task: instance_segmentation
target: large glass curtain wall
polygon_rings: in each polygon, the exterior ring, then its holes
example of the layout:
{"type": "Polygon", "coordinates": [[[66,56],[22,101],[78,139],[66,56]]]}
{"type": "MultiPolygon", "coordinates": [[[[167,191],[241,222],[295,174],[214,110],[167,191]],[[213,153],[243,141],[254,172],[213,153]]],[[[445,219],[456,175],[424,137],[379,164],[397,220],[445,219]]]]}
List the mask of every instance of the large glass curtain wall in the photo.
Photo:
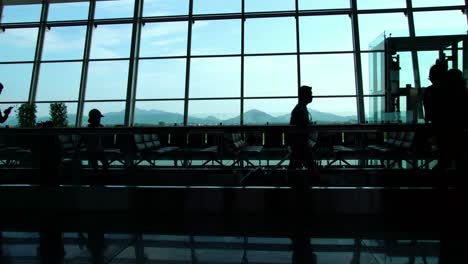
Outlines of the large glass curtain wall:
{"type": "MultiPolygon", "coordinates": [[[[373,70],[383,51],[373,46],[385,36],[422,36],[467,33],[466,1],[400,0],[396,1],[356,0],[319,1],[303,0],[176,0],[47,1],[33,0],[27,1],[3,0],[0,37],[0,81],[6,86],[0,98],[0,109],[26,102],[37,103],[39,121],[47,118],[49,103],[64,102],[68,107],[70,125],[86,125],[88,110],[98,107],[104,114],[103,123],[109,125],[149,125],[288,124],[289,114],[297,100],[297,86],[308,85],[313,86],[314,100],[310,106],[313,120],[319,123],[351,123],[380,120],[376,111],[383,111],[384,90],[381,85],[369,81],[376,74],[373,70]]],[[[414,83],[412,71],[402,75],[406,83],[414,83]]],[[[409,53],[406,61],[409,65],[413,62],[409,53]]],[[[11,117],[8,124],[15,125],[15,118],[11,117]]]]}

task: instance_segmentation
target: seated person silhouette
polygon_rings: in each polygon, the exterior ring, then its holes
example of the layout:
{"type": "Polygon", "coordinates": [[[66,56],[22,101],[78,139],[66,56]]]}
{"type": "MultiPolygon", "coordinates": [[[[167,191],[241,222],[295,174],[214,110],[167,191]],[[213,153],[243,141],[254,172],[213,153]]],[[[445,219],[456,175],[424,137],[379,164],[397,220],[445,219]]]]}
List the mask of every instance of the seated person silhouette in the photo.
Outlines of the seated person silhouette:
{"type": "Polygon", "coordinates": [[[300,130],[290,134],[289,137],[289,143],[291,151],[290,163],[288,168],[289,172],[288,174],[290,183],[294,186],[308,186],[313,182],[318,182],[318,174],[314,159],[313,148],[313,143],[310,139],[309,134],[306,130],[307,126],[311,123],[310,113],[308,112],[307,105],[312,102],[312,88],[309,86],[300,86],[298,93],[298,103],[292,111],[290,121],[290,125],[294,126],[300,130]],[[300,174],[295,172],[303,166],[305,166],[308,170],[308,177],[301,177],[300,174]]]}
{"type": "MultiPolygon", "coordinates": [[[[1,110],[0,112],[0,123],[5,123],[8,118],[10,113],[13,108],[11,105],[10,107],[9,107],[3,111],[3,114],[1,110]]],[[[0,84],[0,94],[1,94],[4,88],[3,84],[1,82],[0,84]]]]}
{"type": "MultiPolygon", "coordinates": [[[[83,137],[85,141],[89,161],[90,165],[96,173],[98,169],[98,161],[101,161],[104,170],[108,169],[109,165],[108,161],[105,155],[104,150],[102,143],[101,137],[98,135],[87,135],[83,137]]],[[[101,118],[104,117],[98,109],[93,109],[89,111],[88,126],[90,128],[95,128],[104,127],[101,123],[101,118]]]]}

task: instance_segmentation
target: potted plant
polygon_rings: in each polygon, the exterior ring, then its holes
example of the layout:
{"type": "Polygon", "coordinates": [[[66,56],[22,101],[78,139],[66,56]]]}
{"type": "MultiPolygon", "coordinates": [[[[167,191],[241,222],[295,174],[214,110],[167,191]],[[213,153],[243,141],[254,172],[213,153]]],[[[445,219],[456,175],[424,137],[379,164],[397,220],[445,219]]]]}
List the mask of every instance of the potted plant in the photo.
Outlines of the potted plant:
{"type": "Polygon", "coordinates": [[[51,103],[50,106],[50,112],[51,120],[55,128],[56,127],[66,127],[68,126],[67,107],[64,102],[58,102],[56,103],[51,103]]]}
{"type": "Polygon", "coordinates": [[[19,108],[17,113],[18,123],[19,127],[25,128],[30,127],[35,127],[36,123],[36,114],[37,110],[36,109],[36,105],[33,103],[23,103],[19,108]]]}

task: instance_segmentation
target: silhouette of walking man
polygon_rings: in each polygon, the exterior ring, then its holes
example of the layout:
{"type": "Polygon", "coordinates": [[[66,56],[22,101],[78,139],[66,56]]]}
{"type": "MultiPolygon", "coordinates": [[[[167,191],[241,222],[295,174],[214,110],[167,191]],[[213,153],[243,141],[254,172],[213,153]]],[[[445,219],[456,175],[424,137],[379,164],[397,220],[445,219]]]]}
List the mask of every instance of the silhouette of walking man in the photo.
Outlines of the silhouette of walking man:
{"type": "MultiPolygon", "coordinates": [[[[290,134],[290,138],[289,142],[291,150],[291,156],[288,169],[291,183],[295,186],[309,186],[311,182],[318,182],[318,175],[314,159],[313,148],[313,143],[310,139],[308,131],[298,131],[298,132],[290,134]],[[294,172],[301,167],[304,166],[308,169],[308,177],[300,177],[300,174],[294,172]]],[[[298,95],[298,103],[292,111],[290,121],[290,125],[294,126],[300,129],[306,129],[311,122],[310,115],[307,108],[307,105],[312,102],[312,87],[303,85],[299,88],[298,95]]]]}
{"type": "Polygon", "coordinates": [[[292,111],[291,115],[290,124],[303,131],[299,131],[289,134],[289,143],[291,151],[291,156],[288,171],[288,179],[296,193],[295,200],[292,205],[293,210],[292,233],[291,237],[293,254],[292,264],[309,263],[316,264],[316,255],[314,254],[310,245],[310,237],[308,233],[308,222],[307,205],[314,203],[308,197],[308,188],[311,182],[317,182],[318,175],[313,156],[313,146],[309,138],[309,133],[305,130],[311,121],[310,115],[307,109],[307,105],[312,102],[312,88],[309,86],[300,86],[298,92],[298,103],[292,111]],[[304,165],[308,170],[308,174],[305,178],[297,169],[301,168],[304,165]]]}
{"type": "MultiPolygon", "coordinates": [[[[3,111],[3,114],[1,110],[0,112],[0,123],[4,123],[8,118],[10,113],[13,108],[11,105],[10,107],[9,107],[3,111]]],[[[3,84],[1,82],[0,84],[0,94],[1,94],[4,88],[3,84]]]]}

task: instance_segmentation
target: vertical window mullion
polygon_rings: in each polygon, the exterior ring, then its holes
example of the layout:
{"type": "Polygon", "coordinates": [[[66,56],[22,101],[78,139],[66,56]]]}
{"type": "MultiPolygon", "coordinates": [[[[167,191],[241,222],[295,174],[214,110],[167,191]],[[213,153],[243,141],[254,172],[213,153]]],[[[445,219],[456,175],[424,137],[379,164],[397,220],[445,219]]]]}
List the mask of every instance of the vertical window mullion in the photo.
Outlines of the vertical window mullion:
{"type": "Polygon", "coordinates": [[[361,57],[360,43],[359,32],[358,16],[357,7],[357,0],[350,0],[351,10],[351,19],[352,27],[353,43],[354,65],[355,66],[356,98],[357,111],[358,123],[365,123],[364,101],[363,94],[362,68],[361,57]]]}
{"type": "Polygon", "coordinates": [[[88,20],[85,42],[83,57],[81,77],[80,84],[79,92],[78,105],[76,119],[76,127],[80,127],[82,125],[84,104],[88,74],[89,63],[91,42],[92,42],[92,35],[94,27],[94,17],[96,2],[92,0],[89,7],[88,20]]]}
{"type": "Polygon", "coordinates": [[[295,0],[295,9],[296,15],[295,13],[296,27],[296,43],[297,63],[297,81],[298,83],[297,88],[298,90],[301,85],[301,73],[300,47],[300,38],[299,31],[300,33],[299,24],[299,11],[298,0],[295,0]]]}
{"type": "Polygon", "coordinates": [[[127,85],[127,90],[125,111],[124,126],[129,126],[133,125],[134,114],[135,104],[135,98],[137,85],[138,65],[139,59],[138,61],[141,36],[142,19],[143,9],[143,0],[135,0],[134,7],[133,23],[131,45],[130,49],[129,66],[127,85]]]}
{"type": "MultiPolygon", "coordinates": [[[[419,71],[418,54],[416,50],[412,50],[411,52],[413,68],[413,73],[415,84],[415,88],[421,88],[420,74],[419,71]]],[[[406,13],[408,21],[410,39],[416,37],[415,31],[414,20],[414,15],[412,5],[412,1],[410,0],[406,0],[407,5],[407,9],[406,13]]]]}
{"type": "Polygon", "coordinates": [[[240,125],[244,125],[244,76],[245,76],[244,72],[245,68],[244,66],[245,62],[245,58],[244,54],[245,50],[245,23],[246,19],[245,18],[245,0],[241,0],[242,2],[242,8],[241,13],[242,11],[241,32],[241,75],[240,90],[241,88],[240,95],[241,99],[240,104],[240,125]]]}
{"type": "Polygon", "coordinates": [[[191,50],[192,28],[192,23],[194,23],[193,16],[193,0],[189,0],[189,11],[188,30],[187,47],[186,68],[186,81],[185,86],[184,107],[184,123],[183,121],[184,126],[188,126],[188,108],[189,100],[190,72],[191,54],[191,50]]]}
{"type": "Polygon", "coordinates": [[[29,103],[33,103],[35,101],[36,97],[38,82],[40,70],[40,65],[42,58],[42,54],[43,50],[44,42],[45,31],[47,27],[47,20],[49,5],[50,5],[48,1],[44,1],[42,6],[39,29],[38,32],[33,68],[31,79],[30,91],[28,101],[29,103]]]}

